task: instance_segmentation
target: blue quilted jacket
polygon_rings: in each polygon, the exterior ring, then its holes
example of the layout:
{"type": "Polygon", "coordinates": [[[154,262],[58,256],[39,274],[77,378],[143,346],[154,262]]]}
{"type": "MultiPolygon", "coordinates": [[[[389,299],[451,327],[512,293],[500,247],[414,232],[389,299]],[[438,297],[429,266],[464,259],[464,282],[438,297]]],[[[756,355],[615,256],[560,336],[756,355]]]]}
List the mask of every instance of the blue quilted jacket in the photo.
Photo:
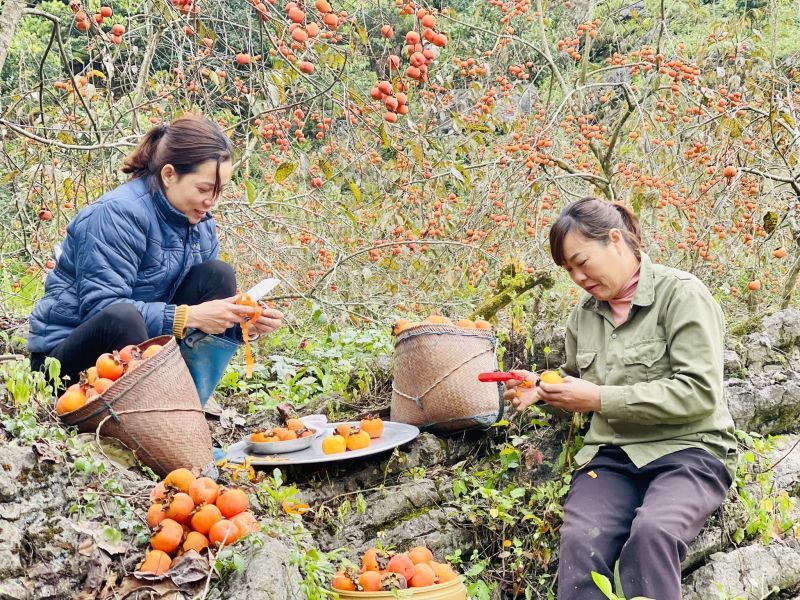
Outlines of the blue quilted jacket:
{"type": "Polygon", "coordinates": [[[47,276],[44,296],[36,305],[30,317],[29,350],[33,353],[49,353],[79,325],[111,304],[123,302],[134,304],[144,318],[150,337],[172,333],[175,308],[169,301],[192,266],[217,257],[218,251],[215,222],[209,215],[194,227],[183,214],[177,211],[160,191],[151,192],[143,179],[136,179],[114,189],[80,212],[70,224],[56,266],[47,276]]]}

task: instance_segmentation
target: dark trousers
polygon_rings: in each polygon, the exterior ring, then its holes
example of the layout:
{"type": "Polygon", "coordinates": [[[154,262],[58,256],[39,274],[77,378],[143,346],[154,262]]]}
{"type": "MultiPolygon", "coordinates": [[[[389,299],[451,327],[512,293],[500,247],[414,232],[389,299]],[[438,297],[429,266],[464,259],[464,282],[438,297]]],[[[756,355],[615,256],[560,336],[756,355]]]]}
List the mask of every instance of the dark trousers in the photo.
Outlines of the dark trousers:
{"type": "Polygon", "coordinates": [[[637,468],[620,448],[605,447],[583,468],[575,472],[565,505],[564,522],[560,531],[560,553],[558,573],[558,600],[602,600],[606,598],[592,581],[591,572],[595,571],[609,578],[612,583],[615,563],[619,560],[620,581],[626,598],[641,596],[657,600],[681,600],[681,562],[685,556],[688,544],[696,537],[706,520],[725,500],[731,479],[721,462],[706,451],[694,448],[678,451],[637,468]]]}
{"type": "MultiPolygon", "coordinates": [[[[31,367],[35,370],[41,369],[46,356],[57,358],[61,364],[61,376],[68,376],[71,383],[77,382],[80,372],[94,364],[98,356],[104,353],[119,350],[128,345],[141,343],[149,338],[144,319],[135,306],[126,302],[117,302],[107,307],[75,328],[66,339],[47,354],[35,353],[31,355],[31,367]]],[[[212,300],[228,298],[236,294],[236,283],[235,274],[231,266],[219,260],[210,260],[192,267],[169,302],[178,305],[185,304],[190,306],[212,300]]]]}

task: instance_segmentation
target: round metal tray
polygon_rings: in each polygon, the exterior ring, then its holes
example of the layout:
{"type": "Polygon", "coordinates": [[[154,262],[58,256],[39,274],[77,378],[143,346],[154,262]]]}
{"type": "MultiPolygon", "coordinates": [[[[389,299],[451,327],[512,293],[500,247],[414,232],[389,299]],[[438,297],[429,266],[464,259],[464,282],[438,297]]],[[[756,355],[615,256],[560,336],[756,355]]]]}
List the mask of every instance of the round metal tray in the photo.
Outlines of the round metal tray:
{"type": "MultiPolygon", "coordinates": [[[[287,455],[277,456],[266,454],[257,454],[249,450],[248,446],[249,442],[248,438],[232,445],[228,449],[226,458],[233,463],[244,463],[247,458],[252,466],[261,466],[281,464],[311,464],[340,461],[362,457],[386,451],[411,441],[419,434],[419,429],[415,426],[396,422],[384,421],[384,432],[380,438],[373,439],[369,447],[359,450],[327,455],[322,452],[322,441],[325,436],[335,433],[335,427],[342,423],[330,423],[320,430],[320,434],[305,439],[313,440],[310,446],[302,450],[287,455]]],[[[350,425],[358,425],[359,421],[352,421],[350,425]]],[[[287,442],[279,442],[274,444],[282,444],[287,442]]]]}

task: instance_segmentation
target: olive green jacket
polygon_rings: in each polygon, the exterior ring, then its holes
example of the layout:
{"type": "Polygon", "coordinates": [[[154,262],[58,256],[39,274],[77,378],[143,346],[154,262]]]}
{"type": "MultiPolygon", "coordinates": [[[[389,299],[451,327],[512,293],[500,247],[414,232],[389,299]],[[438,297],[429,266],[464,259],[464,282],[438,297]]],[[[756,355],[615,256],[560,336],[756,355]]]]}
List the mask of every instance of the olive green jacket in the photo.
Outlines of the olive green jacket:
{"type": "Polygon", "coordinates": [[[566,362],[561,371],[599,384],[601,392],[601,410],[593,413],[590,428],[575,461],[580,465],[587,463],[602,445],[620,446],[634,464],[640,467],[664,455],[690,447],[704,449],[721,460],[734,480],[737,461],[734,425],[723,394],[723,351],[724,321],[721,309],[702,282],[689,273],[653,263],[645,253],[641,255],[640,278],[627,320],[619,326],[615,326],[609,305],[584,293],[568,320],[566,336],[566,362]]]}

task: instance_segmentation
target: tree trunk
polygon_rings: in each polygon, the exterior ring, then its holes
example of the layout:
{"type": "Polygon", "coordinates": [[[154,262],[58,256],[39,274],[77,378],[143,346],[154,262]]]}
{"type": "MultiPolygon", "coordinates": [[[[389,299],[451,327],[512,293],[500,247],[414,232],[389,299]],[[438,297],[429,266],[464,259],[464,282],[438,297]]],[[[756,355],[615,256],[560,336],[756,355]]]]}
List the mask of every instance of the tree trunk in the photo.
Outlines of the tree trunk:
{"type": "Polygon", "coordinates": [[[1,72],[18,24],[22,17],[27,3],[23,0],[0,0],[0,70],[1,72]]]}

